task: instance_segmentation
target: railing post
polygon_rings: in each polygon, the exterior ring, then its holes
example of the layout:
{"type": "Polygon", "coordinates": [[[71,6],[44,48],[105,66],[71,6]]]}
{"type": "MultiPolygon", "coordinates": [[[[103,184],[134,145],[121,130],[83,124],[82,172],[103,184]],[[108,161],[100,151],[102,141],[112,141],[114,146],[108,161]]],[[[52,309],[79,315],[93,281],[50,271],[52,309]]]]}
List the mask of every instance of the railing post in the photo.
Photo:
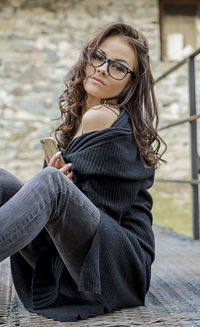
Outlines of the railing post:
{"type": "MultiPolygon", "coordinates": [[[[190,128],[191,150],[191,169],[192,179],[197,180],[198,178],[198,163],[197,140],[197,125],[196,120],[192,120],[194,121],[190,121],[190,128]]],[[[192,56],[188,58],[188,62],[189,84],[189,98],[190,116],[195,115],[196,115],[196,104],[195,81],[195,66],[194,57],[192,56]]],[[[193,235],[194,239],[199,239],[199,199],[198,184],[196,185],[192,185],[192,204],[193,226],[193,235]]]]}

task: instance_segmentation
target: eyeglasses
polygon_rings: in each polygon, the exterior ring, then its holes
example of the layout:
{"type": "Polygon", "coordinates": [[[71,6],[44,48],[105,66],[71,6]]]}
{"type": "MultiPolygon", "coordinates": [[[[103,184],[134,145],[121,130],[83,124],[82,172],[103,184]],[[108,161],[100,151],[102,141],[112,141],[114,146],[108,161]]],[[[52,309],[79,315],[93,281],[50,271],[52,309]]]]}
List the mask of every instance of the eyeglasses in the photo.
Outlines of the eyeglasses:
{"type": "Polygon", "coordinates": [[[106,57],[101,51],[97,50],[88,54],[88,63],[94,66],[95,67],[99,67],[105,64],[106,63],[108,63],[107,71],[108,73],[113,79],[120,80],[124,79],[126,75],[130,73],[133,77],[136,74],[124,65],[118,62],[119,61],[114,61],[106,57]]]}

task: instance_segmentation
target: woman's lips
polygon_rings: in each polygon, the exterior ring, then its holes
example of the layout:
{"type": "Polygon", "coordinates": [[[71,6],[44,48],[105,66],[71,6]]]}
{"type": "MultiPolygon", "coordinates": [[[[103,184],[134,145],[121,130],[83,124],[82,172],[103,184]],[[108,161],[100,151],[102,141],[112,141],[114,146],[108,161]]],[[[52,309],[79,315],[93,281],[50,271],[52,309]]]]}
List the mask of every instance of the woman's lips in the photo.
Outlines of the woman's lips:
{"type": "Polygon", "coordinates": [[[95,77],[90,77],[97,83],[103,85],[105,85],[101,80],[95,77]]]}

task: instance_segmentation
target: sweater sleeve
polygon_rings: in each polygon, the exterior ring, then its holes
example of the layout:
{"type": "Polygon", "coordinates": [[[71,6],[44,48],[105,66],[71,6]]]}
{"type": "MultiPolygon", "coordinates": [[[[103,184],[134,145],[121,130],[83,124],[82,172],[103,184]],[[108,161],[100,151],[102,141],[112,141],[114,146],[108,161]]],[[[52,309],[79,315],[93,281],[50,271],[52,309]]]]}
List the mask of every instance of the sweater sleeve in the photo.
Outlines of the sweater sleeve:
{"type": "Polygon", "coordinates": [[[147,189],[153,184],[153,177],[151,177],[145,180],[144,180],[131,207],[123,216],[121,222],[121,226],[127,229],[130,233],[135,235],[140,243],[140,244],[147,254],[151,262],[154,260],[154,237],[152,229],[152,215],[151,211],[153,203],[152,198],[147,189]]]}

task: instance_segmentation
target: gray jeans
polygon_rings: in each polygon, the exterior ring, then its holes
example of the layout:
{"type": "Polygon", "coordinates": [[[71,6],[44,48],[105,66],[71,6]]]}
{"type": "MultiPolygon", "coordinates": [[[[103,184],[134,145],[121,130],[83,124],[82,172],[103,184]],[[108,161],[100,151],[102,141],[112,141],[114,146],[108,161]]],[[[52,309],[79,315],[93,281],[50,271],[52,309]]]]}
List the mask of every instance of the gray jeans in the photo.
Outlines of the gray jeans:
{"type": "Polygon", "coordinates": [[[0,169],[0,261],[1,261],[19,251],[20,251],[33,267],[35,255],[29,244],[41,231],[44,227],[47,230],[68,270],[76,282],[79,278],[80,269],[86,254],[90,246],[99,223],[100,215],[98,208],[62,173],[58,169],[48,167],[43,170],[24,185],[15,177],[3,169],[0,169]]]}

